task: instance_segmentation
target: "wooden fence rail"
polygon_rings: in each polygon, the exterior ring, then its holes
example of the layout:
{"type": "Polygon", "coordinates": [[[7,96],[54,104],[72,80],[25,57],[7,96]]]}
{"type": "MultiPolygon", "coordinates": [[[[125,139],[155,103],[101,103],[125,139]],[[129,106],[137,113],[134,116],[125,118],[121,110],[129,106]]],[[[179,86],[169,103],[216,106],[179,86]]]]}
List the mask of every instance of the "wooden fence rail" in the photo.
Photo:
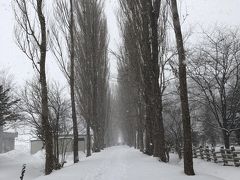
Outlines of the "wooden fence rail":
{"type": "Polygon", "coordinates": [[[209,148],[208,146],[204,147],[200,147],[202,146],[198,147],[194,147],[193,150],[193,158],[199,158],[210,162],[219,163],[223,163],[224,166],[232,166],[239,167],[240,165],[240,151],[236,151],[234,147],[231,147],[231,149],[225,149],[222,147],[221,146],[220,150],[216,151],[215,148],[209,148]]]}

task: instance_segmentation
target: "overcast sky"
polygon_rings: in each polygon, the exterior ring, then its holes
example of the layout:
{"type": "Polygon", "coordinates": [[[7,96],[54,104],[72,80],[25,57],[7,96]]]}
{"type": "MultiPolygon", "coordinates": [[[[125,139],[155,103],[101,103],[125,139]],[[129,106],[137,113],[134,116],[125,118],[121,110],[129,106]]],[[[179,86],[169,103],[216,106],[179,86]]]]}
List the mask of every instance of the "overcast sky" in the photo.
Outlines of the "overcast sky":
{"type": "MultiPolygon", "coordinates": [[[[221,25],[240,26],[240,0],[181,0],[180,8],[182,17],[187,15],[186,20],[183,25],[183,29],[186,31],[190,30],[190,28],[194,35],[201,31],[201,28],[209,29],[216,25],[216,24],[221,25]]],[[[20,85],[24,83],[26,79],[31,79],[32,75],[32,66],[31,64],[17,47],[14,41],[14,35],[13,31],[14,23],[14,19],[11,4],[11,0],[0,0],[0,68],[9,68],[10,73],[12,73],[15,77],[15,81],[20,85]]],[[[110,37],[110,44],[109,48],[115,50],[119,41],[119,36],[118,27],[116,22],[115,13],[117,9],[116,0],[106,0],[106,7],[105,9],[108,21],[108,25],[110,37]]],[[[47,68],[50,79],[54,79],[60,82],[60,83],[64,83],[65,81],[63,77],[60,73],[53,58],[48,58],[47,61],[48,61],[47,68]]],[[[115,60],[111,60],[113,65],[115,64],[115,60]]]]}

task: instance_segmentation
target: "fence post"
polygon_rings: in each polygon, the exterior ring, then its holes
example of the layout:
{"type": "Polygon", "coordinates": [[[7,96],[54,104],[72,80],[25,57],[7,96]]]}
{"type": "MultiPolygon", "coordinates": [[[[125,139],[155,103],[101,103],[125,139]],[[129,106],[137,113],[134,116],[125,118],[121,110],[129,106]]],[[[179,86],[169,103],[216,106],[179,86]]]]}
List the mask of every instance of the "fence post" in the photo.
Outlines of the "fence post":
{"type": "Polygon", "coordinates": [[[234,165],[235,167],[239,167],[240,163],[239,165],[239,159],[236,152],[235,151],[235,147],[231,147],[231,150],[233,155],[234,165]]]}
{"type": "Polygon", "coordinates": [[[213,157],[214,163],[218,163],[217,155],[216,154],[215,147],[211,147],[213,148],[211,149],[213,157]]]}
{"type": "Polygon", "coordinates": [[[226,151],[223,146],[222,148],[221,146],[220,150],[222,157],[224,165],[225,166],[229,165],[228,164],[226,153],[225,151],[226,151]]]}
{"type": "Polygon", "coordinates": [[[209,148],[210,147],[206,146],[205,151],[205,153],[207,161],[211,161],[209,148]]]}

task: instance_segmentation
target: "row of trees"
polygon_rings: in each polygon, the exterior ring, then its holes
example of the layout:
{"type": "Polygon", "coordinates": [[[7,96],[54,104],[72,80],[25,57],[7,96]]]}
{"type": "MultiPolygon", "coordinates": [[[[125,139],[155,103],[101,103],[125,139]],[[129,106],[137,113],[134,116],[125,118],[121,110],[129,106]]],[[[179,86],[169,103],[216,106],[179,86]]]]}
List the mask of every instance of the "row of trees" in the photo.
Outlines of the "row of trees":
{"type": "Polygon", "coordinates": [[[109,117],[109,108],[110,92],[108,82],[108,60],[107,56],[108,40],[106,20],[103,9],[103,1],[99,0],[82,0],[78,1],[70,0],[57,0],[53,2],[53,19],[45,12],[50,3],[42,0],[30,1],[32,0],[15,0],[14,5],[15,19],[16,17],[15,35],[17,44],[22,51],[31,61],[36,73],[36,78],[33,82],[27,83],[26,88],[21,92],[22,101],[20,106],[26,117],[25,118],[34,128],[38,137],[44,141],[46,152],[45,174],[50,174],[52,170],[59,167],[59,153],[58,136],[73,133],[73,145],[74,163],[79,162],[78,151],[78,136],[80,119],[84,121],[86,125],[87,141],[87,156],[91,155],[91,139],[92,133],[94,138],[93,151],[98,152],[104,148],[105,125],[109,117]],[[65,96],[62,89],[56,84],[47,83],[46,70],[46,63],[50,55],[46,56],[49,48],[57,61],[61,70],[65,76],[69,86],[70,98],[70,102],[65,96]],[[71,118],[72,123],[68,122],[71,118]]]}
{"type": "MultiPolygon", "coordinates": [[[[79,162],[78,151],[78,134],[81,127],[79,122],[83,120],[87,137],[87,156],[91,156],[91,151],[98,152],[107,145],[111,146],[123,141],[130,146],[134,146],[144,153],[157,157],[164,162],[168,161],[167,155],[170,147],[174,147],[181,159],[182,155],[181,150],[184,149],[184,170],[187,175],[194,175],[192,156],[192,144],[197,145],[204,142],[215,144],[222,142],[216,136],[222,133],[224,146],[229,149],[231,136],[235,131],[236,139],[240,139],[239,132],[240,128],[239,109],[239,35],[237,30],[231,29],[218,29],[211,34],[204,33],[204,40],[195,46],[185,49],[176,0],[119,0],[120,9],[119,14],[119,25],[122,37],[122,43],[118,53],[114,53],[118,61],[118,84],[112,88],[115,93],[111,93],[109,86],[108,43],[107,23],[104,11],[104,3],[100,0],[56,0],[53,4],[53,19],[49,20],[44,11],[49,4],[44,4],[42,0],[15,0],[16,34],[16,40],[19,47],[31,61],[36,73],[36,78],[31,82],[27,82],[25,87],[19,95],[22,100],[19,104],[19,108],[25,119],[34,129],[36,135],[44,141],[46,149],[46,158],[45,173],[49,174],[61,164],[58,140],[60,135],[73,134],[74,140],[73,146],[74,156],[74,163],[79,162]],[[66,98],[65,91],[55,83],[48,83],[46,76],[46,62],[50,56],[46,56],[48,47],[57,61],[60,69],[67,79],[70,99],[66,98]],[[170,43],[169,33],[175,33],[175,43],[170,43]],[[91,146],[91,138],[92,134],[95,143],[91,146]]],[[[7,98],[10,105],[15,105],[19,100],[10,100],[7,95],[8,89],[4,89],[0,86],[1,99],[7,98]]]]}
{"type": "MultiPolygon", "coordinates": [[[[162,109],[162,103],[161,99],[162,95],[159,82],[159,67],[158,62],[159,56],[158,25],[160,9],[160,1],[156,1],[155,3],[143,1],[120,1],[120,5],[122,10],[120,16],[122,21],[120,22],[123,36],[123,42],[124,44],[119,63],[119,76],[123,75],[126,79],[125,82],[127,82],[131,79],[134,84],[130,83],[126,89],[127,91],[131,85],[137,87],[128,95],[135,94],[139,95],[140,100],[132,97],[134,102],[140,102],[138,106],[132,107],[135,108],[143,109],[142,105],[145,106],[146,114],[146,154],[153,155],[159,157],[162,161],[166,161],[165,153],[164,149],[165,145],[164,138],[164,133],[161,107],[162,109]],[[131,67],[133,74],[125,73],[130,70],[131,67]],[[126,69],[128,65],[129,69],[126,69]]],[[[129,108],[127,113],[132,114],[139,111],[135,110],[131,113],[129,108]]],[[[140,131],[139,135],[142,136],[140,131]]]]}
{"type": "Polygon", "coordinates": [[[192,162],[192,148],[191,129],[190,116],[187,91],[186,62],[185,52],[183,44],[183,40],[177,6],[176,0],[169,1],[151,0],[119,0],[121,11],[120,10],[119,21],[122,34],[123,44],[120,49],[120,53],[116,55],[118,59],[118,97],[120,114],[123,120],[122,126],[124,138],[128,145],[137,147],[142,151],[149,155],[159,157],[161,161],[166,162],[167,160],[166,155],[167,149],[164,126],[163,115],[163,110],[164,96],[167,86],[170,81],[167,70],[171,67],[170,62],[175,54],[178,54],[178,67],[176,75],[178,79],[183,129],[184,155],[184,169],[186,174],[190,175],[194,174],[192,162]],[[171,11],[173,28],[175,33],[177,49],[175,53],[170,52],[167,35],[169,30],[168,26],[169,10],[171,11]]]}
{"type": "Polygon", "coordinates": [[[230,148],[230,144],[239,143],[239,130],[240,126],[239,115],[239,34],[238,28],[217,27],[211,32],[203,32],[199,38],[203,39],[193,45],[188,45],[185,51],[184,46],[185,40],[183,39],[176,1],[142,1],[138,0],[134,1],[120,0],[120,9],[119,20],[122,36],[122,45],[120,48],[119,53],[115,54],[118,60],[118,87],[117,94],[119,114],[122,120],[121,129],[125,141],[129,146],[134,146],[147,154],[156,156],[165,161],[165,152],[167,153],[169,146],[175,148],[181,159],[182,155],[181,150],[184,149],[184,161],[185,173],[192,176],[194,173],[192,165],[192,144],[196,146],[210,144],[214,146],[218,144],[224,144],[226,148],[230,148]],[[176,42],[176,47],[171,46],[169,35],[173,26],[176,42]],[[190,113],[192,121],[190,123],[190,113]],[[172,17],[172,21],[168,20],[172,17]],[[189,84],[187,89],[187,81],[189,84]],[[189,95],[189,103],[187,92],[189,95]]]}

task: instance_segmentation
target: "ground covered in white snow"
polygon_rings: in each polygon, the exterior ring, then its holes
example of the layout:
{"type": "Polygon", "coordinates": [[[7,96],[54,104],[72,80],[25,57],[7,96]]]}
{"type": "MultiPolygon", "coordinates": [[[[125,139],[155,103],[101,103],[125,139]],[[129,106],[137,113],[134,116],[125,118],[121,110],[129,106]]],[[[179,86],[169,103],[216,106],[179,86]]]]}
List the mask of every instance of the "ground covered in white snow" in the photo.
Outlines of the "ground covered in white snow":
{"type": "Polygon", "coordinates": [[[30,152],[25,150],[27,149],[17,149],[19,150],[14,150],[7,153],[1,154],[0,155],[0,180],[19,180],[20,178],[22,168],[23,164],[27,164],[27,171],[24,180],[32,180],[37,177],[42,175],[43,174],[44,166],[44,155],[38,153],[34,155],[33,156],[28,153],[30,152]]]}
{"type": "Polygon", "coordinates": [[[232,167],[225,167],[213,163],[209,163],[201,160],[194,160],[194,167],[197,175],[190,177],[184,175],[182,162],[178,162],[176,156],[172,155],[171,162],[167,164],[159,162],[156,158],[147,156],[132,148],[125,146],[120,146],[116,147],[108,148],[107,149],[88,158],[82,158],[78,164],[68,166],[58,171],[53,172],[50,176],[43,176],[43,160],[40,153],[33,156],[26,154],[26,152],[14,151],[0,155],[0,180],[14,180],[19,179],[21,168],[23,163],[27,163],[27,171],[24,180],[98,180],[189,180],[239,180],[240,174],[240,168],[232,167]]]}
{"type": "MultiPolygon", "coordinates": [[[[26,172],[24,178],[24,180],[32,180],[44,174],[44,166],[45,160],[44,162],[45,156],[44,151],[40,151],[37,153],[33,155],[30,154],[30,150],[28,146],[30,144],[21,142],[21,145],[17,143],[16,150],[11,151],[3,154],[0,154],[0,180],[19,180],[20,178],[21,173],[23,165],[24,164],[26,164],[26,172]]],[[[66,159],[67,163],[66,162],[65,166],[73,165],[73,160],[72,153],[66,155],[66,159]]],[[[85,154],[79,151],[79,155],[81,159],[85,158],[85,154]]]]}

